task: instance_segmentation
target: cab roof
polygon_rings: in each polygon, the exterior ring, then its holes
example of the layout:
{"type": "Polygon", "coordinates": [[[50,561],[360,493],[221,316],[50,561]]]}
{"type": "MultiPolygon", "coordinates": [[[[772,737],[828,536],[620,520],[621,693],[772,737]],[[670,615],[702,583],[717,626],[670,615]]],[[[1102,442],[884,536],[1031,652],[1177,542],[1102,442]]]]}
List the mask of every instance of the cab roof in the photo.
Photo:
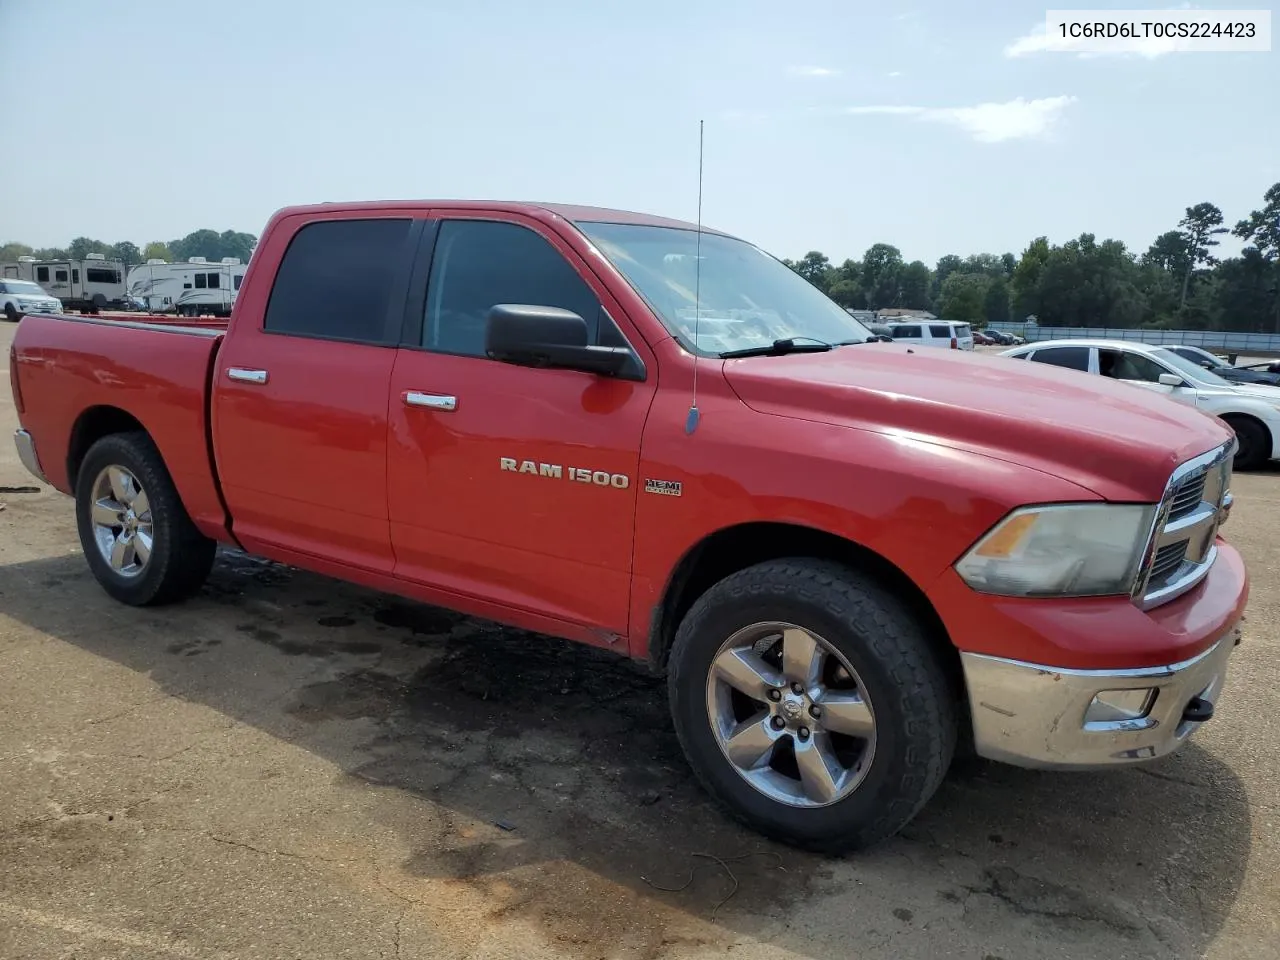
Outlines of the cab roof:
{"type": "MultiPolygon", "coordinates": [[[[652,214],[595,206],[525,201],[420,199],[399,201],[331,202],[291,207],[278,211],[278,215],[295,213],[344,211],[359,212],[406,209],[487,211],[522,214],[540,219],[550,216],[573,222],[619,223],[696,230],[697,224],[677,219],[652,214]]],[[[720,231],[703,225],[703,233],[730,236],[720,231]]]]}

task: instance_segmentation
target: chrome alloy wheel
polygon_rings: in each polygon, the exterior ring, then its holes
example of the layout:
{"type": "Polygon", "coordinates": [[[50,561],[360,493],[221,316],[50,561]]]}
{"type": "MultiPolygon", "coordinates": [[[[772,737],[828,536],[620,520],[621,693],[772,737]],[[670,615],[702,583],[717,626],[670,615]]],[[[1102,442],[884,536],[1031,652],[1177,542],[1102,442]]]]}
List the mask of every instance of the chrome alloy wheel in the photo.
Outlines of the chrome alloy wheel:
{"type": "Polygon", "coordinates": [[[810,631],[789,623],[767,622],[749,625],[730,636],[713,658],[706,689],[707,714],[718,744],[737,773],[758,791],[773,800],[795,807],[823,807],[844,799],[858,787],[870,768],[876,741],[874,713],[860,678],[848,662],[828,641],[810,631]]]}
{"type": "Polygon", "coordinates": [[[118,575],[131,578],[140,575],[146,567],[151,555],[154,537],[151,509],[147,495],[134,475],[123,467],[113,464],[100,471],[93,485],[91,517],[95,542],[101,555],[118,575]]]}

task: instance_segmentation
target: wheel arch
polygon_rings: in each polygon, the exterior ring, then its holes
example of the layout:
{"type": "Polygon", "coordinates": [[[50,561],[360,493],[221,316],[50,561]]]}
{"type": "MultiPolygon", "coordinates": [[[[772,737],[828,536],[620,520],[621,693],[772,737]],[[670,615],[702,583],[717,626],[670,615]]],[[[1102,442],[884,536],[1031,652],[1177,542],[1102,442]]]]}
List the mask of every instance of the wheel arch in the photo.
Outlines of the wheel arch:
{"type": "Polygon", "coordinates": [[[1259,458],[1261,464],[1270,460],[1276,445],[1276,436],[1269,425],[1262,419],[1254,414],[1246,411],[1235,410],[1218,414],[1219,418],[1232,428],[1233,432],[1237,431],[1236,424],[1242,422],[1258,428],[1268,440],[1270,445],[1263,457],[1259,458]]]}
{"type": "Polygon", "coordinates": [[[920,587],[899,567],[879,553],[849,539],[815,528],[787,522],[747,522],[724,528],[705,537],[688,550],[674,568],[651,619],[648,638],[648,663],[657,672],[664,672],[678,625],[697,599],[715,583],[736,572],[762,562],[787,557],[804,557],[833,561],[872,578],[897,595],[905,598],[908,609],[921,623],[959,695],[963,698],[963,680],[959,653],[935,607],[920,587]]]}
{"type": "Polygon", "coordinates": [[[68,486],[73,491],[77,488],[79,470],[88,451],[99,439],[112,434],[140,431],[151,437],[150,431],[132,414],[121,408],[110,405],[95,405],[81,412],[73,424],[68,441],[66,464],[68,486]]]}

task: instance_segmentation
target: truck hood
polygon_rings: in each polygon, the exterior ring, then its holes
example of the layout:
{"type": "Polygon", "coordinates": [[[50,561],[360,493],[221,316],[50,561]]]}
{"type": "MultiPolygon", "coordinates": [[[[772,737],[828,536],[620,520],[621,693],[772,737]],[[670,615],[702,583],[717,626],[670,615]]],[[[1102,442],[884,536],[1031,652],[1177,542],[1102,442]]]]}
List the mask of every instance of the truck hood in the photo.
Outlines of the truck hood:
{"type": "Polygon", "coordinates": [[[1164,396],[1090,374],[998,356],[917,348],[882,342],[841,347],[829,352],[726,360],[722,371],[731,387],[747,406],[761,413],[822,422],[910,438],[1026,466],[1071,481],[1109,500],[1150,502],[1159,499],[1175,466],[1228,441],[1233,434],[1222,421],[1164,396]]]}

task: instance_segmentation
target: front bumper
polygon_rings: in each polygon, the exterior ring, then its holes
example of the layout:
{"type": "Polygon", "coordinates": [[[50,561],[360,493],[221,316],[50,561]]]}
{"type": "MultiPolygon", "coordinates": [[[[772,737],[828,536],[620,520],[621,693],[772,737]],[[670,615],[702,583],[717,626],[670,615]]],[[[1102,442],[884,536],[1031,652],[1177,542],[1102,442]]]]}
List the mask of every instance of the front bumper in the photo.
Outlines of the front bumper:
{"type": "Polygon", "coordinates": [[[48,484],[49,482],[45,476],[38,457],[34,440],[29,432],[24,429],[20,429],[15,432],[14,439],[20,461],[25,468],[37,479],[43,483],[48,484]]]}
{"type": "Polygon", "coordinates": [[[1204,702],[1215,705],[1222,691],[1231,654],[1240,639],[1240,628],[1234,623],[1209,649],[1190,659],[1172,665],[1130,669],[1087,670],[1062,669],[980,654],[961,653],[971,709],[976,749],[980,756],[1022,767],[1069,769],[1099,768],[1154,759],[1176,750],[1206,719],[1204,702]],[[1086,715],[1096,696],[1105,691],[1152,690],[1156,691],[1144,717],[1087,721],[1086,715]]]}

